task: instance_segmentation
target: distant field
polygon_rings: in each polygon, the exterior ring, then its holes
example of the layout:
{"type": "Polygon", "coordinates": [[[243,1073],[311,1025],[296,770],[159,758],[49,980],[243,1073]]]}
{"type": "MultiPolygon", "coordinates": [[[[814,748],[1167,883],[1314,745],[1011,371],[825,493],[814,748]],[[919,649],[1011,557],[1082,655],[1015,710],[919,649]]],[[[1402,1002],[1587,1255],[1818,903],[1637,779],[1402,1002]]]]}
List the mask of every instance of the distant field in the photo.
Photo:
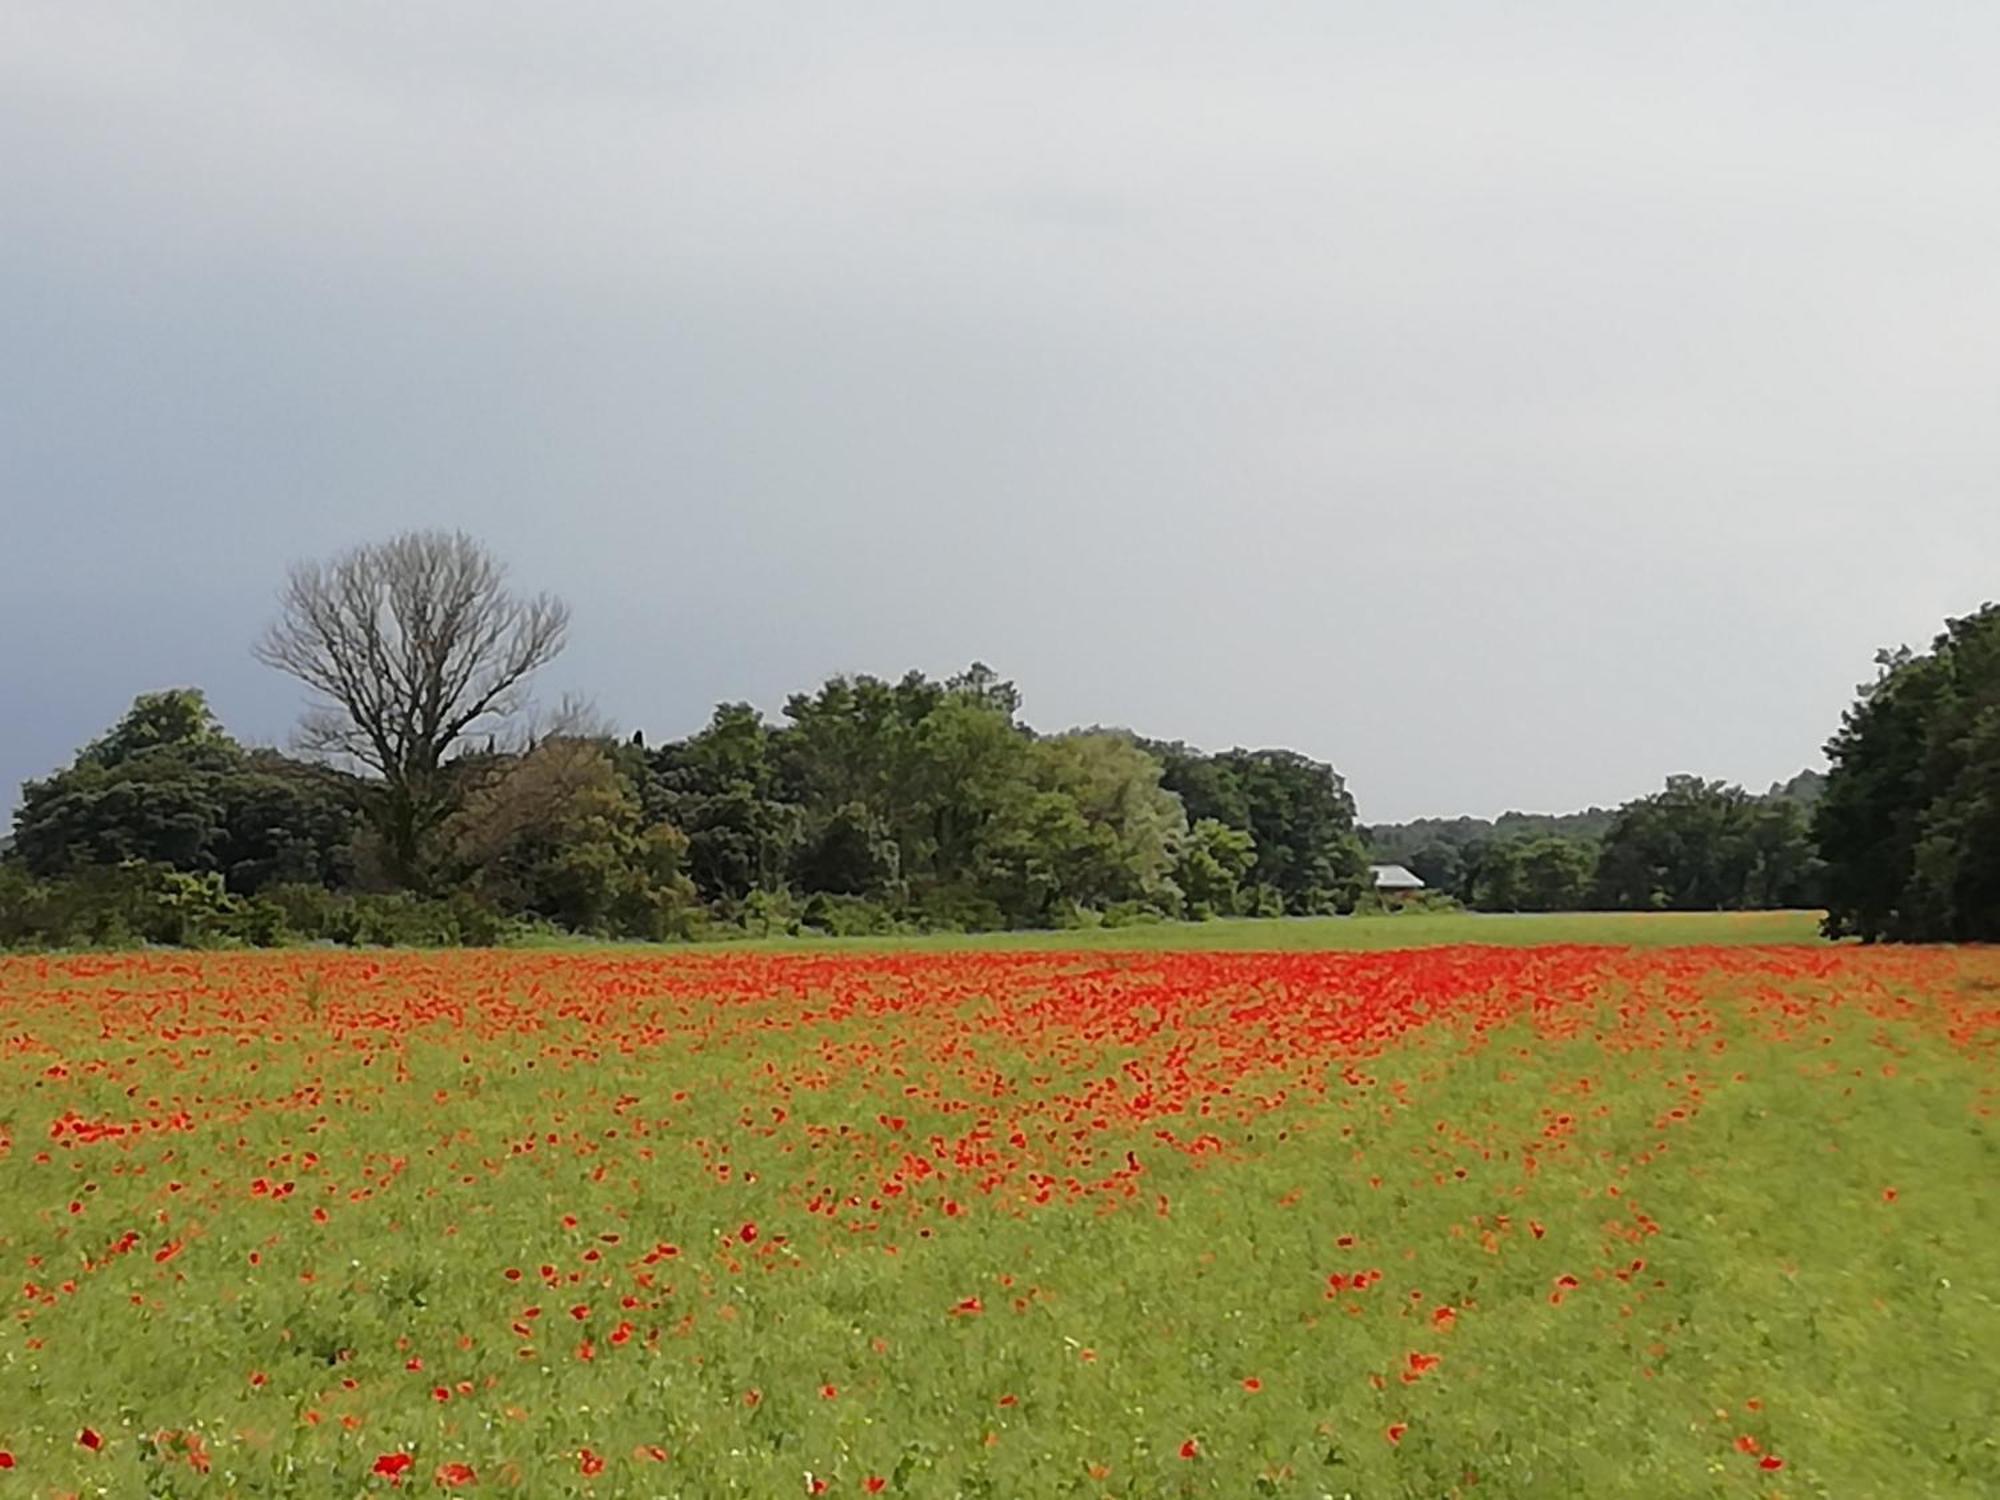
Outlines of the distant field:
{"type": "Polygon", "coordinates": [[[713,946],[773,951],[820,947],[862,951],[892,949],[933,950],[1252,951],[1372,951],[1471,944],[1524,946],[1576,944],[1640,948],[1692,946],[1818,944],[1821,913],[1814,911],[1712,913],[1426,914],[1342,918],[1225,919],[1201,923],[1170,923],[1080,930],[840,939],[782,938],[713,946]]]}

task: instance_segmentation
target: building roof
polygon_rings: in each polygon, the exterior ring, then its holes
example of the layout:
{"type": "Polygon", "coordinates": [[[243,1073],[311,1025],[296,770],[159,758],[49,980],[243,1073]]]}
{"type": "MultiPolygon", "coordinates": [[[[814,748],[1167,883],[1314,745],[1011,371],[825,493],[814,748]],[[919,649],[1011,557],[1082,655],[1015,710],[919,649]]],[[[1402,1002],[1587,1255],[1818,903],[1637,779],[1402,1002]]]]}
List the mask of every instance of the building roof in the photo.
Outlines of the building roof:
{"type": "Polygon", "coordinates": [[[1406,867],[1400,864],[1372,864],[1369,868],[1374,887],[1379,890],[1420,890],[1425,888],[1424,882],[1406,867]]]}

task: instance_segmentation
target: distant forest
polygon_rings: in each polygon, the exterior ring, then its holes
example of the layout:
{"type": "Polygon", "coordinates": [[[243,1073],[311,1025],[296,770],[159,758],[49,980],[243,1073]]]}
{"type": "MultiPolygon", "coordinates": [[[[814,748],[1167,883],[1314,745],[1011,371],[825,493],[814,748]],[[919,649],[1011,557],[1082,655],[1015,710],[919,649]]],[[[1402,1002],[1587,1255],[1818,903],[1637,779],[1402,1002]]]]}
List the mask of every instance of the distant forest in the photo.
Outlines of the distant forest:
{"type": "Polygon", "coordinates": [[[1609,809],[1597,807],[1561,814],[1507,812],[1492,820],[1474,817],[1436,818],[1367,826],[1361,831],[1371,860],[1404,864],[1431,889],[1476,910],[1552,911],[1600,908],[1700,910],[1809,907],[1819,905],[1821,865],[1811,839],[1811,815],[1825,790],[1825,774],[1807,770],[1757,796],[1733,785],[1685,776],[1670,777],[1663,791],[1609,809]]]}
{"type": "Polygon", "coordinates": [[[697,734],[660,743],[610,727],[573,702],[538,717],[527,686],[565,644],[569,612],[561,600],[513,592],[499,561],[465,535],[419,532],[292,569],[256,655],[313,693],[291,752],[240,744],[193,687],[148,693],[56,773],[26,783],[0,863],[0,945],[492,943],[562,933],[644,941],[745,934],[1034,928],[1383,910],[1368,864],[1406,864],[1429,889],[1393,908],[1700,910],[1827,906],[1829,932],[1872,939],[1996,935],[2000,917],[2000,609],[1951,623],[1930,654],[1886,653],[1832,742],[1828,775],[1808,771],[1763,793],[1685,775],[1616,808],[1358,827],[1351,793],[1333,766],[1285,748],[1206,750],[1105,727],[1043,734],[1022,722],[1016,687],[981,663],[947,679],[838,676],[789,698],[775,722],[747,703],[723,703],[697,734]]]}

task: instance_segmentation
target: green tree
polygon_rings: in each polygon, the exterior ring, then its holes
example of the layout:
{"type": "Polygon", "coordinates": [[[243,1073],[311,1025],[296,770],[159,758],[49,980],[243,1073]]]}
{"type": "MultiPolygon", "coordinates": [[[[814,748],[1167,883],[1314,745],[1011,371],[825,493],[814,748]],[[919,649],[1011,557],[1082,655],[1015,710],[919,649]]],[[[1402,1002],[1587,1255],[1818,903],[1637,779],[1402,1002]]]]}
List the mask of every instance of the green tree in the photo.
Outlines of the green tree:
{"type": "Polygon", "coordinates": [[[1619,809],[1602,843],[1596,886],[1598,904],[1617,909],[1721,910],[1800,905],[1809,899],[1817,882],[1817,871],[1801,805],[1786,798],[1758,798],[1737,786],[1693,776],[1671,776],[1661,792],[1631,801],[1619,809]]]}
{"type": "Polygon", "coordinates": [[[1307,914],[1351,909],[1366,885],[1366,860],[1356,827],[1353,801],[1341,777],[1330,766],[1289,750],[1232,750],[1209,756],[1180,743],[1143,742],[1164,766],[1162,785],[1180,797],[1189,820],[1209,818],[1252,834],[1256,856],[1251,882],[1275,892],[1285,912],[1307,914]]]}
{"type": "Polygon", "coordinates": [[[606,745],[585,739],[553,738],[496,765],[469,791],[445,829],[455,883],[504,913],[533,915],[572,930],[651,939],[673,934],[694,904],[695,890],[685,871],[689,840],[669,823],[647,823],[641,798],[606,745]]]}
{"type": "Polygon", "coordinates": [[[25,785],[15,819],[15,858],[43,879],[136,862],[220,878],[231,892],[248,893],[280,881],[337,883],[347,876],[357,821],[357,790],[351,778],[265,750],[247,750],[223,731],[198,689],[176,689],[140,696],[114,727],[80,751],[69,768],[25,785]]]}
{"type": "Polygon", "coordinates": [[[1991,941],[2000,938],[2000,605],[1989,604],[1970,616],[1951,620],[1926,654],[1900,650],[1877,655],[1878,677],[1862,689],[1827,748],[1831,768],[1812,823],[1824,869],[1827,932],[1875,941],[1991,941]]]}
{"type": "Polygon", "coordinates": [[[670,822],[688,837],[688,870],[703,899],[729,906],[744,902],[753,891],[782,891],[807,833],[805,810],[786,790],[780,736],[750,704],[732,703],[717,706],[708,726],[695,735],[652,752],[641,795],[649,816],[670,822]]]}
{"type": "Polygon", "coordinates": [[[786,703],[787,726],[777,740],[784,787],[814,824],[841,809],[865,809],[868,822],[895,845],[898,877],[915,897],[929,890],[960,888],[975,879],[995,819],[1014,806],[1028,779],[1030,736],[1014,719],[1019,694],[981,665],[941,684],[913,671],[894,683],[868,676],[831,678],[813,694],[796,694],[786,703]]]}
{"type": "Polygon", "coordinates": [[[1255,841],[1247,831],[1229,826],[1212,817],[1198,819],[1189,830],[1174,867],[1174,879],[1186,901],[1186,915],[1196,920],[1240,914],[1247,910],[1244,885],[1255,863],[1255,841]]]}
{"type": "Polygon", "coordinates": [[[1749,850],[1741,905],[1749,909],[1789,909],[1820,905],[1824,869],[1811,840],[1811,802],[1782,789],[1759,800],[1749,813],[1741,834],[1749,850]]]}
{"type": "Polygon", "coordinates": [[[1593,898],[1593,881],[1598,865],[1598,847],[1593,840],[1546,833],[1539,836],[1496,836],[1473,841],[1460,850],[1460,884],[1454,893],[1469,906],[1482,911],[1560,912],[1589,909],[1593,898]]]}
{"type": "Polygon", "coordinates": [[[1468,845],[1464,852],[1465,901],[1476,910],[1511,912],[1521,910],[1523,898],[1522,840],[1513,838],[1487,838],[1468,845]]]}
{"type": "Polygon", "coordinates": [[[795,871],[799,886],[807,891],[841,895],[896,899],[901,866],[900,851],[885,819],[861,802],[850,802],[815,820],[798,855],[795,871]]]}
{"type": "Polygon", "coordinates": [[[1438,839],[1433,839],[1420,845],[1405,857],[1397,860],[1383,854],[1384,860],[1403,863],[1431,890],[1466,899],[1469,894],[1464,888],[1466,861],[1463,846],[1438,839]]]}
{"type": "Polygon", "coordinates": [[[1537,912],[1579,911],[1589,906],[1598,858],[1597,846],[1587,841],[1551,835],[1525,841],[1520,845],[1515,889],[1521,910],[1537,912]]]}
{"type": "Polygon", "coordinates": [[[195,688],[176,688],[139,695],[117,724],[78,753],[77,763],[112,769],[148,752],[164,748],[185,752],[212,748],[225,751],[237,748],[215,717],[203,692],[195,688]]]}
{"type": "Polygon", "coordinates": [[[1032,743],[1031,773],[1039,783],[1071,794],[1087,821],[1108,831],[1116,854],[1118,892],[1112,900],[1143,896],[1160,888],[1168,879],[1188,826],[1180,799],[1162,786],[1163,767],[1128,735],[1105,731],[1086,731],[1053,736],[1032,743]]]}
{"type": "Polygon", "coordinates": [[[1026,743],[1026,775],[999,818],[983,832],[982,851],[1002,891],[1002,905],[1021,921],[1046,924],[1067,910],[1097,910],[1126,902],[1178,915],[1181,894],[1172,877],[1187,823],[1178,798],[1160,786],[1160,764],[1123,734],[1093,730],[1026,743]]]}

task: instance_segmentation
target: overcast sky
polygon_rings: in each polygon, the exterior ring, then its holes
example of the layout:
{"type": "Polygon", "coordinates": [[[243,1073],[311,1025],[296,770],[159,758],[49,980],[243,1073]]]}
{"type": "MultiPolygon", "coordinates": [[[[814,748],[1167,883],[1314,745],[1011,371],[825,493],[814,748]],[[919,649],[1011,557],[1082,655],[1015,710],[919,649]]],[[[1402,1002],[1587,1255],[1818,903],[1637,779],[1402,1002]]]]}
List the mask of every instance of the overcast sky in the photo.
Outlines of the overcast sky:
{"type": "Polygon", "coordinates": [[[2000,586],[2000,5],[1225,4],[404,0],[6,0],[0,28],[0,805],[152,688],[197,683],[242,738],[283,741],[300,697],[248,654],[286,562],[418,525],[467,528],[575,609],[573,646],[545,679],[654,737],[690,732],[725,697],[767,706],[835,671],[950,671],[978,656],[1019,681],[1038,728],[1104,721],[1207,745],[1288,745],[1338,765],[1369,820],[1618,802],[1685,770],[1762,786],[1813,762],[1878,644],[1927,638],[2000,586]]]}

